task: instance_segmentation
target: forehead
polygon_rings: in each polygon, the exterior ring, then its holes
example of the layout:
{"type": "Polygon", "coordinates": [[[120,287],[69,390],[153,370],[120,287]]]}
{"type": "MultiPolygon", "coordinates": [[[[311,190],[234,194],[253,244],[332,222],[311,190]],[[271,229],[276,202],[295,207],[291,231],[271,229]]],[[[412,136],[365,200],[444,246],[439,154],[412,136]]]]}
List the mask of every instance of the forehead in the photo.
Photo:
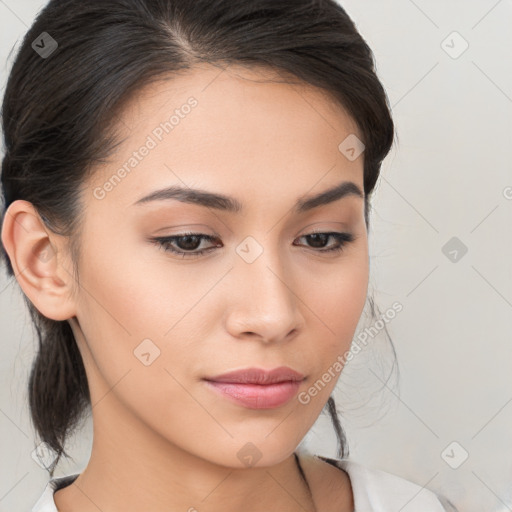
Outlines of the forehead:
{"type": "Polygon", "coordinates": [[[214,104],[221,106],[230,105],[232,109],[239,108],[245,111],[258,110],[265,105],[290,114],[305,115],[315,113],[332,129],[339,128],[340,123],[345,127],[349,127],[352,133],[360,134],[357,125],[344,108],[329,92],[306,83],[291,74],[271,69],[262,65],[246,66],[231,64],[218,65],[202,64],[189,69],[176,72],[171,75],[159,77],[135,93],[123,106],[116,116],[120,121],[129,125],[131,121],[139,121],[143,118],[151,118],[155,110],[147,111],[153,107],[173,108],[182,104],[188,97],[193,96],[212,111],[214,104]]]}
{"type": "Polygon", "coordinates": [[[296,190],[295,196],[300,196],[326,175],[327,184],[338,183],[343,177],[363,185],[362,157],[351,163],[337,148],[347,136],[354,134],[361,138],[357,125],[340,104],[325,91],[262,67],[228,66],[224,69],[209,65],[202,65],[156,81],[146,86],[130,99],[116,115],[118,136],[123,141],[111,158],[110,163],[99,168],[89,189],[111,182],[107,198],[123,202],[125,206],[137,200],[144,192],[163,185],[179,184],[184,185],[200,184],[204,188],[218,188],[221,181],[223,191],[245,188],[290,191],[296,190]]]}

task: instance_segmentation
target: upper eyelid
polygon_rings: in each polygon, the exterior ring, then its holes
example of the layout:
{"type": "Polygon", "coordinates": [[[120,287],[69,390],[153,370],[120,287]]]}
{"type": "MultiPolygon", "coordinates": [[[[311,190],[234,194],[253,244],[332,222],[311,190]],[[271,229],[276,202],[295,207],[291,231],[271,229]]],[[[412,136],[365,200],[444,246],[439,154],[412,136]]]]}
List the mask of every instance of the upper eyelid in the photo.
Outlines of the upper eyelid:
{"type": "MultiPolygon", "coordinates": [[[[188,236],[195,236],[199,237],[203,239],[210,240],[220,239],[222,236],[215,234],[211,234],[199,232],[185,232],[174,234],[168,235],[164,235],[152,237],[152,239],[171,239],[182,238],[188,236]]],[[[298,238],[314,234],[350,234],[353,232],[349,230],[342,231],[338,231],[335,229],[314,229],[305,232],[297,237],[298,238]]]]}

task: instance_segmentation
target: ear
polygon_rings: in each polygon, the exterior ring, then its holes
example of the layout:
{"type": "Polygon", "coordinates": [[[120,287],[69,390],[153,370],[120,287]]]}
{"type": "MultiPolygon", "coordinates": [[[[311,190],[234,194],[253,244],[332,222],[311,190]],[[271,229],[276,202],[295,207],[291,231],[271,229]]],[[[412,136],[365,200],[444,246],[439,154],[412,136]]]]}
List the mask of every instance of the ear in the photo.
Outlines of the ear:
{"type": "Polygon", "coordinates": [[[10,205],[5,214],[2,227],[1,239],[11,262],[17,280],[24,293],[41,314],[48,318],[55,320],[65,320],[74,316],[76,312],[75,303],[72,294],[74,287],[74,278],[67,257],[65,241],[63,237],[54,233],[46,227],[32,204],[23,200],[16,200],[10,205]]]}

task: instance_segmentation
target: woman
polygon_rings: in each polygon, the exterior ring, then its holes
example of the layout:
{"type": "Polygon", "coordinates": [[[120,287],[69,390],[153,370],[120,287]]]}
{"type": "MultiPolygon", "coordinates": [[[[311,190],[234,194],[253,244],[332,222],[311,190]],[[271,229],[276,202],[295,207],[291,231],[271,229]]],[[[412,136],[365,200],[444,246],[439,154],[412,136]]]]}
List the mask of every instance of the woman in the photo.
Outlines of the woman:
{"type": "Polygon", "coordinates": [[[9,274],[17,276],[39,336],[39,351],[28,383],[31,417],[44,445],[58,454],[50,468],[51,479],[32,511],[88,511],[252,510],[365,512],[370,510],[440,512],[444,509],[435,493],[397,476],[349,461],[346,442],[331,394],[350,352],[350,345],[367,297],[369,200],[395,133],[385,92],[375,72],[372,53],[343,9],[332,0],[264,0],[237,2],[222,0],[51,0],[29,30],[14,63],[5,92],[3,114],[6,153],[1,167],[4,202],[2,241],[9,274]],[[90,461],[82,473],[53,478],[66,438],[91,410],[94,434],[90,461]],[[298,445],[327,405],[341,445],[338,460],[299,452],[298,445]]]}

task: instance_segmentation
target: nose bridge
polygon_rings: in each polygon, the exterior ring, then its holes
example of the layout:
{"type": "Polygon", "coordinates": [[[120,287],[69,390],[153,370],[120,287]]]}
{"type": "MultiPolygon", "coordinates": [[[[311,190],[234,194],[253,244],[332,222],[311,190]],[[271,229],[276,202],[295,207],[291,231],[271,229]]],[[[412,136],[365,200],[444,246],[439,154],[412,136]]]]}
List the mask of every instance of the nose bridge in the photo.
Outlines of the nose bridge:
{"type": "Polygon", "coordinates": [[[235,274],[239,289],[234,295],[234,305],[231,311],[237,311],[238,321],[244,326],[243,331],[251,331],[269,338],[285,336],[292,330],[298,326],[299,310],[292,280],[290,269],[286,262],[285,255],[281,253],[279,245],[268,236],[263,243],[248,235],[236,248],[237,256],[235,260],[235,274]]]}

